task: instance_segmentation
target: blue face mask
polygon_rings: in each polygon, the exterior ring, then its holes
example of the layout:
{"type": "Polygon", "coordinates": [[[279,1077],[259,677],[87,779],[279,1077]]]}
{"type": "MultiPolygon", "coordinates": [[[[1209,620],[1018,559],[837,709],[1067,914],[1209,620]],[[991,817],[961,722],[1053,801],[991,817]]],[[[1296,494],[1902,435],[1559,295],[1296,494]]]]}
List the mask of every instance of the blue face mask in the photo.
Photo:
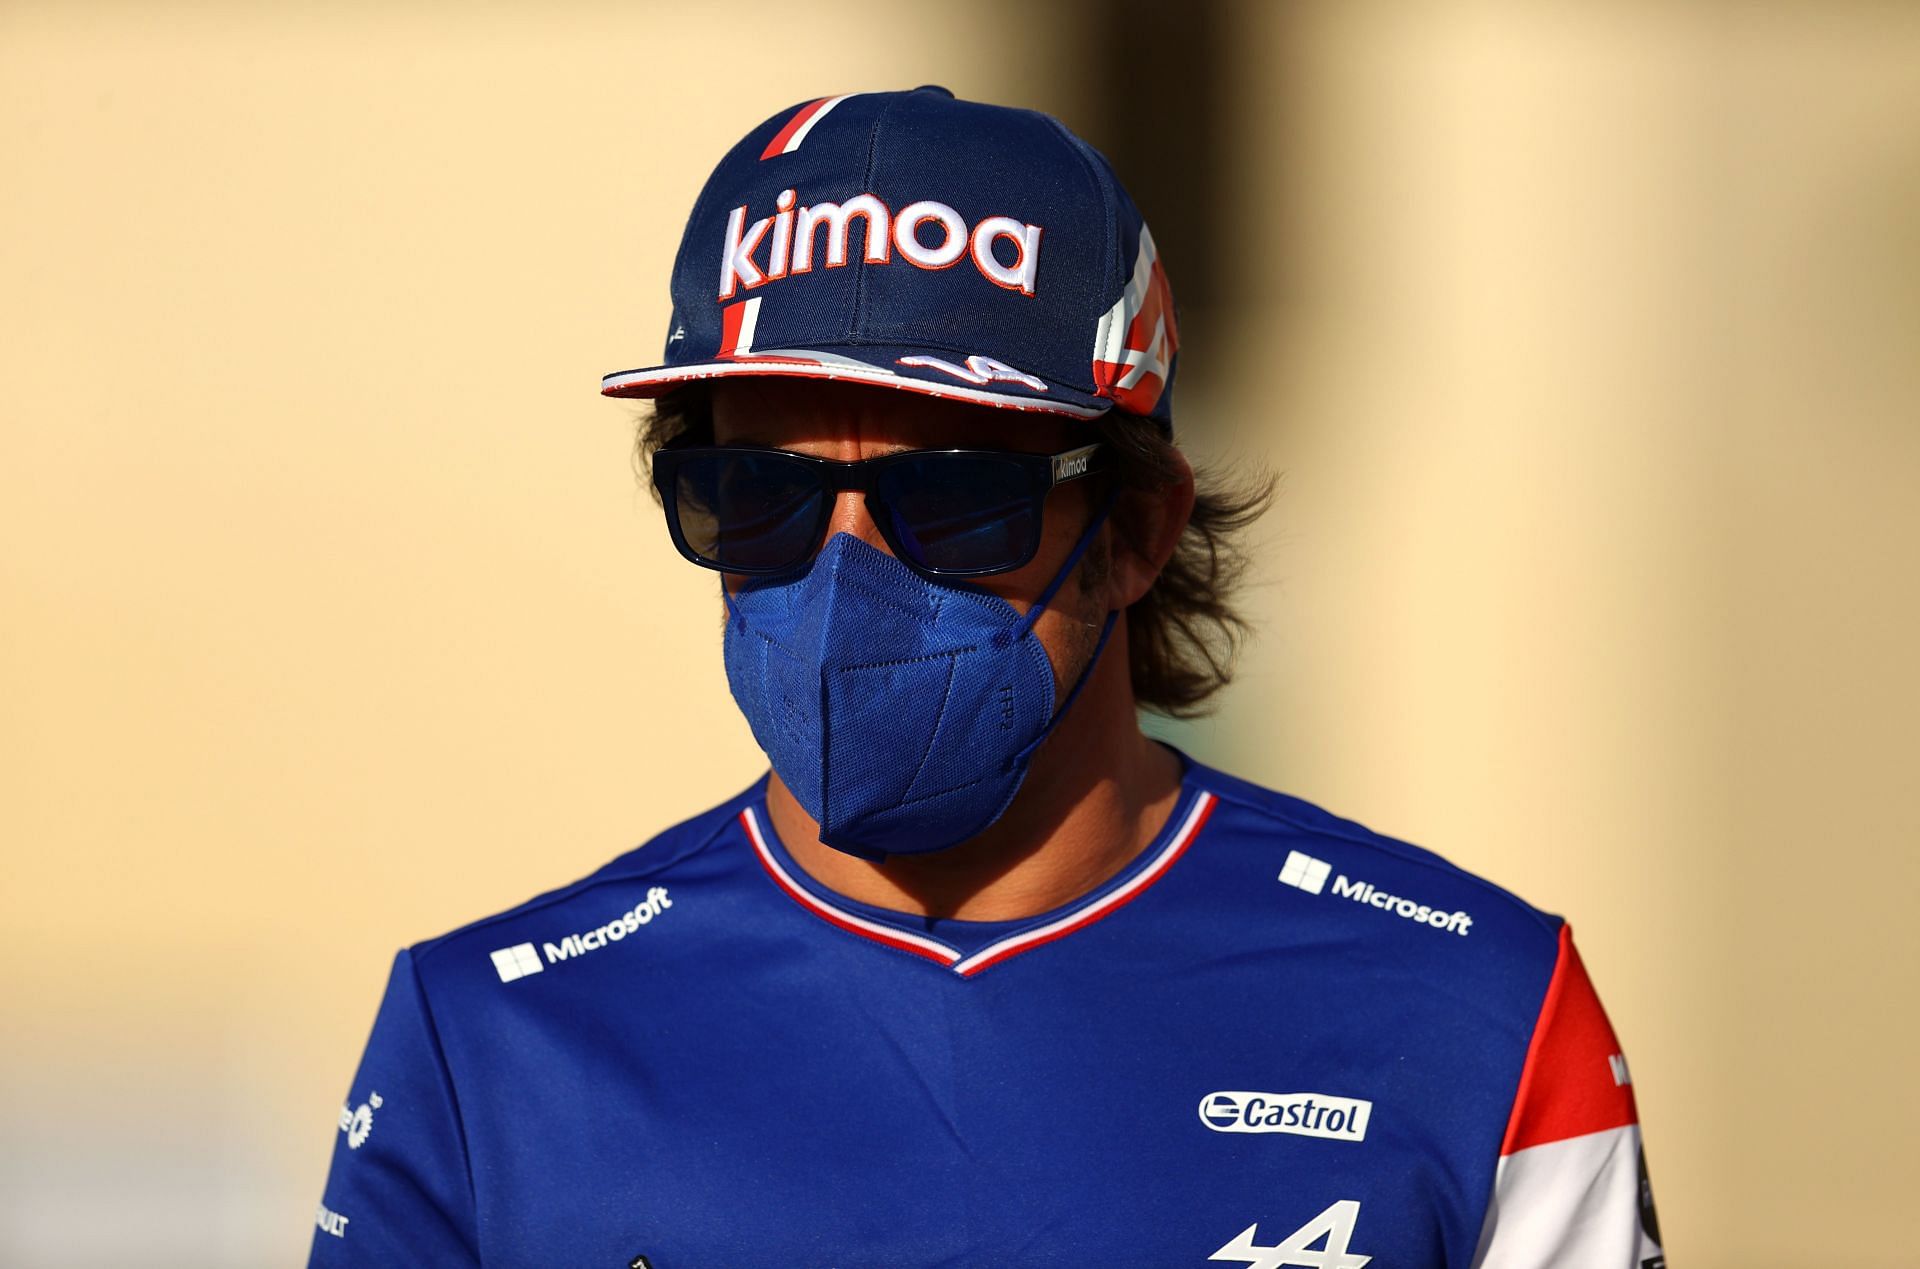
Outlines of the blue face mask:
{"type": "Polygon", "coordinates": [[[820,828],[820,841],[864,858],[937,851],[968,839],[1000,818],[1024,780],[1030,758],[1068,708],[1097,662],[1119,612],[1109,612],[1093,654],[1056,713],[1053,669],[1033,626],[1087,547],[1107,514],[1103,506],[1033,607],[1024,616],[1005,600],[974,586],[927,581],[893,556],[845,533],[834,533],[804,573],[746,587],[727,598],[730,614],[723,642],[729,687],[775,771],[820,828]]]}

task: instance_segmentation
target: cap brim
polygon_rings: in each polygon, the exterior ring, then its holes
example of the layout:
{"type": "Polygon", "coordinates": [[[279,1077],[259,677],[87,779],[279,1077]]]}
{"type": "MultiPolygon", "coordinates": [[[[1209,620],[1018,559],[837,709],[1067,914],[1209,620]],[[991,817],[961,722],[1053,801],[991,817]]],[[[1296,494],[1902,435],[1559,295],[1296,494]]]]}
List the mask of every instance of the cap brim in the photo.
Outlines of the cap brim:
{"type": "Polygon", "coordinates": [[[983,367],[978,359],[926,348],[861,345],[854,349],[757,349],[749,354],[679,365],[665,365],[615,372],[603,376],[601,395],[625,398],[654,398],[687,383],[717,378],[746,376],[807,378],[864,383],[979,404],[1087,419],[1102,416],[1113,407],[1114,401],[996,363],[983,367]]]}

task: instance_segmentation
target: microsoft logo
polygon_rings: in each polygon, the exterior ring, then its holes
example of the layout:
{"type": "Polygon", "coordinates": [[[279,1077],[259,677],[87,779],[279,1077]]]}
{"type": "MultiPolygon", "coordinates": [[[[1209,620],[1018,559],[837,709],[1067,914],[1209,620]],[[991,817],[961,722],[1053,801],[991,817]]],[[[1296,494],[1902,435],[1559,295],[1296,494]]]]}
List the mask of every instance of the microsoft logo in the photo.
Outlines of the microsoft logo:
{"type": "Polygon", "coordinates": [[[1283,883],[1317,894],[1322,893],[1330,871],[1330,863],[1295,850],[1290,852],[1277,879],[1283,883]]]}
{"type": "Polygon", "coordinates": [[[546,965],[574,958],[617,942],[655,919],[674,904],[665,886],[652,886],[639,903],[598,928],[566,935],[560,942],[545,941],[537,948],[531,941],[490,952],[490,958],[502,983],[543,971],[546,965]]]}
{"type": "Polygon", "coordinates": [[[501,982],[509,982],[526,975],[542,972],[544,967],[536,950],[530,941],[512,947],[495,950],[490,955],[501,982]]]}
{"type": "MultiPolygon", "coordinates": [[[[1373,884],[1340,874],[1332,879],[1331,894],[1386,911],[1412,921],[1466,936],[1473,922],[1471,915],[1464,911],[1446,911],[1377,889],[1373,884]]],[[[1326,891],[1331,870],[1328,862],[1294,850],[1289,852],[1278,878],[1280,882],[1313,894],[1321,894],[1326,891]]]]}

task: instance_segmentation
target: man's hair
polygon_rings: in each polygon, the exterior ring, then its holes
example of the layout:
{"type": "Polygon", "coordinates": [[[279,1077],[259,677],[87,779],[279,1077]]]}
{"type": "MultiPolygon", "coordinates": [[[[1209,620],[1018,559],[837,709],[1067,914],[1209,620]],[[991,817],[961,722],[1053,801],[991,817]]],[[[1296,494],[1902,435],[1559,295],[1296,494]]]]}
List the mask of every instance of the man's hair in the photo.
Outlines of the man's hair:
{"type": "MultiPolygon", "coordinates": [[[[1230,681],[1238,650],[1252,629],[1232,600],[1249,561],[1238,535],[1267,509],[1274,495],[1274,478],[1260,470],[1231,479],[1196,470],[1196,495],[1191,517],[1170,559],[1148,592],[1126,610],[1132,687],[1138,705],[1171,717],[1195,717],[1211,710],[1213,697],[1230,681]]],[[[1110,450],[1104,470],[1123,492],[1161,494],[1178,482],[1182,456],[1156,422],[1115,408],[1090,423],[1110,450]]],[[[638,418],[633,456],[635,473],[659,502],[650,477],[651,456],[662,446],[681,436],[712,437],[710,386],[695,384],[675,389],[659,398],[638,418]]],[[[1116,505],[1112,522],[1132,543],[1137,526],[1128,521],[1124,501],[1116,505]]]]}

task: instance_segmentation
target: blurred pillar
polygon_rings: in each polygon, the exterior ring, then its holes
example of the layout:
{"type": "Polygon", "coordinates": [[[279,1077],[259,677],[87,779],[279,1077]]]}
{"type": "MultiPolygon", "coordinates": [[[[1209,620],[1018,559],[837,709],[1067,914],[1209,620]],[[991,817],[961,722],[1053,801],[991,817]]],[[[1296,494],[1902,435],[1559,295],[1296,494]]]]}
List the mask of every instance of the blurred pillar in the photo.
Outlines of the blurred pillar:
{"type": "Polygon", "coordinates": [[[1236,62],[1227,51],[1234,32],[1234,7],[1217,0],[1194,0],[1175,6],[1148,0],[1086,0],[1059,9],[1072,15],[1063,47],[1079,57],[1077,73],[1085,96],[1084,133],[1113,163],[1151,228],[1183,312],[1209,309],[1230,297],[1223,293],[1231,278],[1222,258],[1227,236],[1220,232],[1226,187],[1224,173],[1229,127],[1226,115],[1236,62]]]}

